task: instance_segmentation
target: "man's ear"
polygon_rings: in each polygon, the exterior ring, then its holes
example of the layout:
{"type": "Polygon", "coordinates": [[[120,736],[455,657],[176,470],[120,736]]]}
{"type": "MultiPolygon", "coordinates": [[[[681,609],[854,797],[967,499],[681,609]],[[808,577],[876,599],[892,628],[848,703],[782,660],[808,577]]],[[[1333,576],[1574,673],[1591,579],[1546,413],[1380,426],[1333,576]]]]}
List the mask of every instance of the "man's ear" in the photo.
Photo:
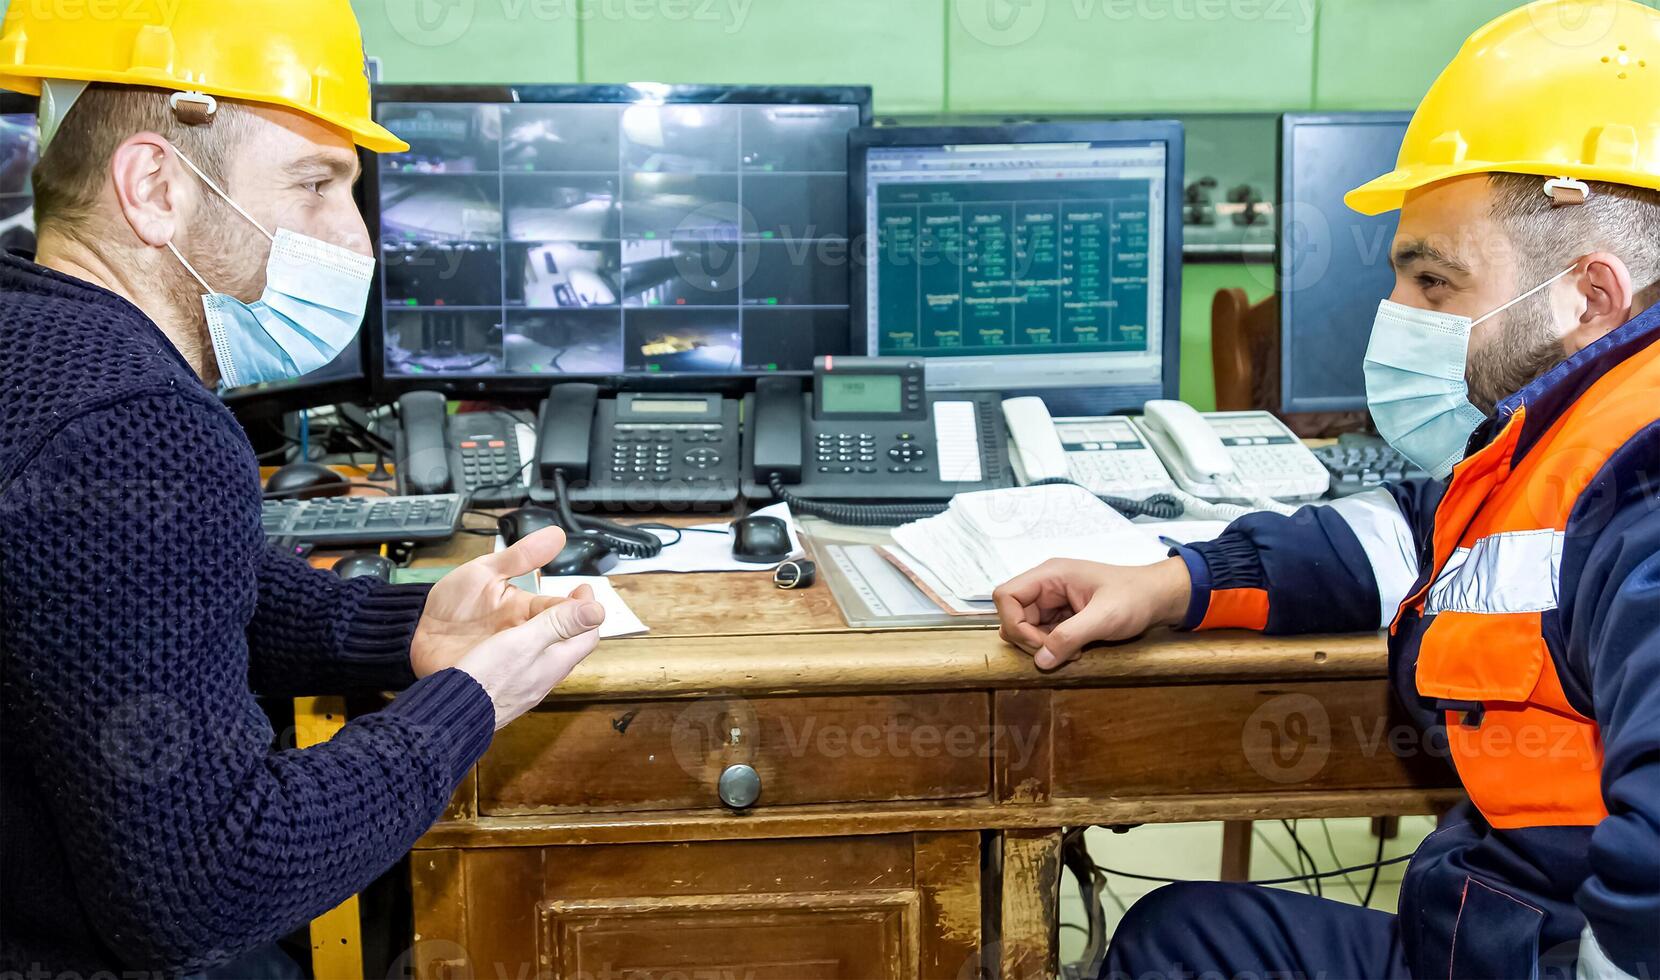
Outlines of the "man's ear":
{"type": "Polygon", "coordinates": [[[1574,284],[1582,306],[1578,319],[1562,338],[1567,354],[1575,353],[1626,323],[1631,317],[1635,292],[1629,268],[1619,257],[1607,252],[1594,252],[1580,259],[1578,265],[1580,272],[1574,284]]]}
{"type": "Polygon", "coordinates": [[[149,246],[159,248],[173,241],[186,215],[194,209],[194,192],[181,177],[183,169],[172,157],[170,146],[164,138],[154,133],[144,132],[129,137],[114,151],[111,161],[111,175],[117,204],[136,237],[149,246]]]}

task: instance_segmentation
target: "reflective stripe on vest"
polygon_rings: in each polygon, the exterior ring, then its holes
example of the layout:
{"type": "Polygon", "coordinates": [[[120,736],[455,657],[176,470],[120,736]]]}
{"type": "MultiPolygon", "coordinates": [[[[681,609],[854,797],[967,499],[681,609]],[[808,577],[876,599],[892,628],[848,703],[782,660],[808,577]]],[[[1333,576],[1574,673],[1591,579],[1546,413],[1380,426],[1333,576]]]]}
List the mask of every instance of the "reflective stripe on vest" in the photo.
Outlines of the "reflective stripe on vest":
{"type": "Polygon", "coordinates": [[[1600,790],[1602,751],[1597,725],[1569,704],[1544,637],[1543,616],[1557,608],[1564,530],[1580,496],[1614,453],[1636,433],[1660,417],[1660,345],[1652,345],[1612,368],[1567,409],[1520,459],[1515,456],[1526,422],[1526,406],[1519,408],[1493,442],[1458,465],[1437,509],[1432,542],[1434,569],[1426,584],[1401,607],[1420,609],[1426,620],[1415,673],[1417,692],[1429,698],[1483,705],[1478,719],[1465,724],[1463,712],[1446,713],[1452,759],[1473,802],[1493,826],[1502,828],[1595,824],[1608,814],[1600,790]]]}

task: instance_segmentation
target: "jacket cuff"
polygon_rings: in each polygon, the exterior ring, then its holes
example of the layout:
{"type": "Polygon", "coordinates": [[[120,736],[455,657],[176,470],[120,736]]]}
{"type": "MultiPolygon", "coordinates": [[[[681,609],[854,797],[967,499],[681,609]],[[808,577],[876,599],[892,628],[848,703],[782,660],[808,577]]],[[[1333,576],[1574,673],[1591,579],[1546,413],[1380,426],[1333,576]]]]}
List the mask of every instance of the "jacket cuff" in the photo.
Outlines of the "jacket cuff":
{"type": "Polygon", "coordinates": [[[458,784],[487,749],[494,735],[496,715],[492,699],[470,674],[455,668],[447,668],[418,681],[385,708],[384,712],[416,727],[430,740],[447,764],[452,786],[458,784]]]}
{"type": "Polygon", "coordinates": [[[1242,534],[1229,532],[1210,542],[1198,543],[1179,550],[1193,553],[1194,557],[1183,556],[1192,574],[1198,565],[1204,568],[1204,591],[1198,589],[1199,576],[1194,574],[1195,588],[1185,628],[1202,630],[1235,628],[1261,630],[1267,626],[1269,606],[1266,578],[1257,546],[1242,534]]]}
{"type": "Polygon", "coordinates": [[[423,612],[431,585],[381,585],[363,596],[349,622],[341,647],[341,659],[350,676],[358,683],[383,689],[403,690],[416,682],[410,659],[411,643],[423,612]]]}
{"type": "Polygon", "coordinates": [[[1180,557],[1184,562],[1190,575],[1191,585],[1190,600],[1180,630],[1195,630],[1203,620],[1210,602],[1212,582],[1208,564],[1202,555],[1192,547],[1180,546],[1171,549],[1170,555],[1180,557]]]}

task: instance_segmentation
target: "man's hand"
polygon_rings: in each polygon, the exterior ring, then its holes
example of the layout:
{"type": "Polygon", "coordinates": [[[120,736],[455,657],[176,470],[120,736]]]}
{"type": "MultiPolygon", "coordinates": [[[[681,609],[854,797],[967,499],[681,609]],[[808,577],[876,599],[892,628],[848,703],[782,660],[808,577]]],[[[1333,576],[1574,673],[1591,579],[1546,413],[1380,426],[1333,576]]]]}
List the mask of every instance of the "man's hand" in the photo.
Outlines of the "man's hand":
{"type": "Polygon", "coordinates": [[[1135,638],[1154,625],[1179,625],[1185,618],[1192,582],[1183,560],[1177,557],[1149,566],[1128,567],[1073,560],[1051,560],[995,589],[994,596],[1003,639],[1032,655],[1038,668],[1049,671],[1077,657],[1087,644],[1135,638]]]}
{"type": "Polygon", "coordinates": [[[549,528],[526,537],[505,550],[475,560],[456,569],[433,586],[411,645],[411,664],[417,679],[459,664],[475,647],[501,632],[523,626],[545,612],[566,602],[592,601],[593,592],[584,585],[568,598],[534,595],[510,584],[510,580],[547,564],[563,549],[566,538],[561,529],[549,528]]]}

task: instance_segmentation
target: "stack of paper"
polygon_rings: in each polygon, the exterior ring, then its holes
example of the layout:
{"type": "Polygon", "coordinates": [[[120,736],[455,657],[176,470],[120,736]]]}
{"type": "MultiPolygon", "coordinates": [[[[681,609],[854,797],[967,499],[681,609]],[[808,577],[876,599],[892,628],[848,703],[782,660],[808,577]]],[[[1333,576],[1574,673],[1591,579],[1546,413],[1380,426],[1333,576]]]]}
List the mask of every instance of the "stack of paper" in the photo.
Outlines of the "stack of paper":
{"type": "Polygon", "coordinates": [[[1051,485],[961,494],[953,499],[947,512],[894,529],[893,538],[898,548],[889,553],[899,564],[917,563],[909,571],[935,591],[946,590],[945,601],[985,602],[998,585],[1050,559],[1069,558],[1124,565],[1146,565],[1162,560],[1169,551],[1150,527],[1135,525],[1085,489],[1074,485],[1051,485]]]}

